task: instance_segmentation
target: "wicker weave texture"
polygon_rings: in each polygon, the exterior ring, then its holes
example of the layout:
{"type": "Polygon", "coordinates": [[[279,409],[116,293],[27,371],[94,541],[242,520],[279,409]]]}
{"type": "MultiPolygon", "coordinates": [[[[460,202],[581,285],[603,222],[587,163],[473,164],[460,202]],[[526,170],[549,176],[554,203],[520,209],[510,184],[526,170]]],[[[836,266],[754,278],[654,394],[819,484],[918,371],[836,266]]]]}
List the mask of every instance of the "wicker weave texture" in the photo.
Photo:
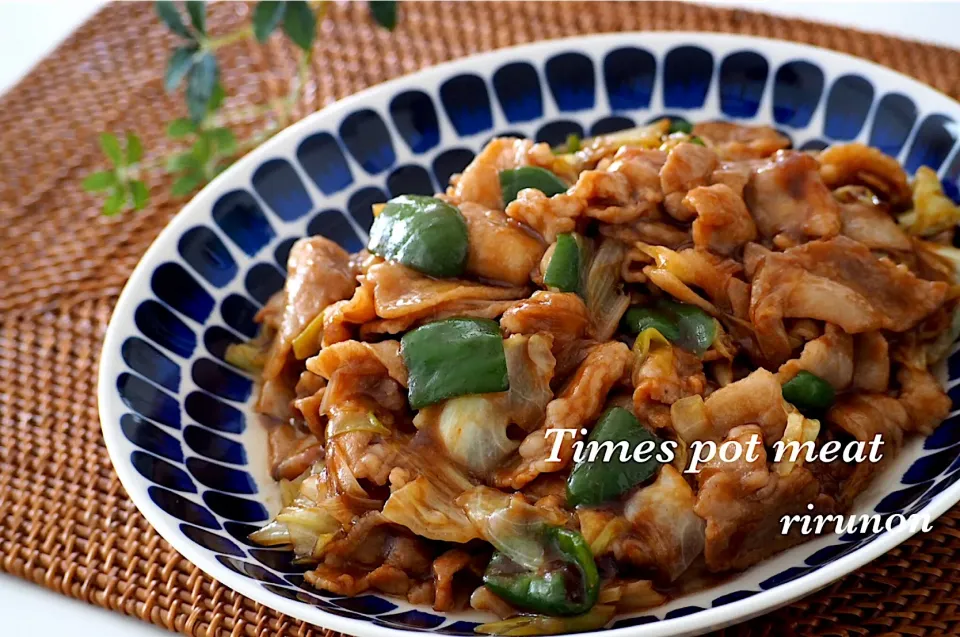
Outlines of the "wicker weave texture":
{"type": "MultiPolygon", "coordinates": [[[[146,522],[125,494],[111,466],[100,433],[95,395],[98,356],[109,317],[123,283],[152,240],[183,203],[169,197],[169,178],[159,170],[147,178],[153,200],[147,210],[110,219],[99,216],[99,203],[78,188],[83,175],[104,166],[95,140],[101,131],[137,131],[152,154],[166,152],[165,123],[183,108],[181,96],[166,96],[161,85],[165,59],[175,39],[160,26],[149,3],[111,4],[87,23],[0,101],[0,569],[68,595],[190,635],[316,635],[328,633],[282,615],[237,594],[203,574],[173,550],[146,522]]],[[[588,33],[628,30],[695,30],[746,33],[810,43],[868,58],[915,77],[956,98],[960,93],[960,52],[801,21],[671,2],[627,3],[402,3],[400,28],[390,34],[371,24],[363,4],[335,4],[322,26],[309,79],[295,115],[301,117],[362,88],[449,59],[525,42],[588,33]]],[[[960,507],[937,520],[934,530],[916,537],[838,583],[794,605],[721,633],[727,635],[960,635],[960,507]]],[[[279,37],[263,47],[244,42],[224,49],[220,58],[229,96],[225,106],[239,130],[259,128],[269,116],[250,108],[286,95],[296,70],[292,53],[279,37]]],[[[208,22],[218,33],[249,19],[250,5],[219,2],[209,8],[208,22]]]]}

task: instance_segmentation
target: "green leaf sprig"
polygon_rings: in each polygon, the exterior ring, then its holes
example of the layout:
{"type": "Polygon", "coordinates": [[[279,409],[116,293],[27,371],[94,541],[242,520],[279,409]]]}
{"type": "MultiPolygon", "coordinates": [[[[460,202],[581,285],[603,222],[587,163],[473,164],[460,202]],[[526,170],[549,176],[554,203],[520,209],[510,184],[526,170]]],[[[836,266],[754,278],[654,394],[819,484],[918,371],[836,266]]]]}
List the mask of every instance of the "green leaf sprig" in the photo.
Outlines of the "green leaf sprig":
{"type": "Polygon", "coordinates": [[[104,133],[100,135],[100,147],[112,164],[112,169],[92,173],[83,180],[81,186],[86,192],[103,192],[108,193],[103,205],[102,211],[104,215],[113,216],[128,206],[138,211],[145,207],[149,198],[149,192],[144,182],[135,178],[143,153],[142,141],[136,134],[128,132],[125,137],[125,148],[121,147],[120,140],[113,133],[104,133]]]}
{"type": "MultiPolygon", "coordinates": [[[[200,0],[187,0],[184,14],[172,0],[155,1],[157,18],[180,40],[171,51],[164,74],[164,89],[171,93],[185,86],[186,116],[176,118],[167,125],[167,138],[185,144],[167,157],[145,158],[141,139],[132,132],[125,133],[123,145],[115,134],[107,132],[100,135],[100,147],[113,167],[86,175],[81,185],[86,192],[104,193],[103,214],[113,215],[128,209],[141,210],[149,203],[149,190],[141,177],[153,169],[163,167],[176,178],[170,192],[176,197],[188,196],[222,172],[236,157],[267,139],[288,123],[307,79],[318,25],[326,16],[328,0],[261,0],[255,7],[250,24],[223,35],[213,36],[208,32],[206,3],[200,0]],[[275,111],[277,115],[267,128],[239,141],[220,111],[226,95],[216,54],[220,48],[251,38],[262,44],[278,29],[300,50],[297,79],[286,99],[259,106],[253,114],[275,111]]],[[[397,23],[398,3],[394,1],[370,1],[368,5],[372,19],[383,28],[394,29],[397,23]]]]}

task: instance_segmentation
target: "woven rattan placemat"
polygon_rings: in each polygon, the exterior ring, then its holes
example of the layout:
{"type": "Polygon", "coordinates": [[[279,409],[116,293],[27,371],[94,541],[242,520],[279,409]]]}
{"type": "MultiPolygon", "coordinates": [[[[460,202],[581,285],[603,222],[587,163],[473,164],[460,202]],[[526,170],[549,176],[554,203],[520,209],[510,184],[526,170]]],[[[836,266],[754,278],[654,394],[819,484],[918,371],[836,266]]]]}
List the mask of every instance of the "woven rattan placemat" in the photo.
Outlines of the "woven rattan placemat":
{"type": "MultiPolygon", "coordinates": [[[[182,99],[165,96],[161,77],[173,38],[158,23],[150,3],[123,3],[107,6],[0,100],[0,550],[0,569],[71,596],[191,635],[312,635],[325,633],[248,600],[201,573],[157,535],[126,496],[110,464],[100,431],[95,397],[98,356],[108,319],[123,283],[146,248],[183,202],[170,199],[168,178],[159,172],[149,178],[153,201],[147,210],[110,219],[99,216],[99,203],[77,187],[84,174],[103,166],[96,139],[101,131],[137,130],[149,149],[162,149],[164,123],[182,108],[182,99]]],[[[620,30],[696,30],[746,33],[806,42],[866,57],[913,76],[956,98],[960,95],[960,52],[796,20],[674,3],[521,3],[403,3],[400,27],[391,35],[372,26],[364,4],[333,6],[320,34],[309,84],[298,107],[298,118],[369,85],[448,59],[533,40],[620,30]]],[[[729,635],[801,634],[806,635],[960,635],[960,507],[937,520],[933,531],[917,536],[873,563],[804,601],[723,632],[729,635]]],[[[221,59],[232,113],[286,94],[295,59],[278,39],[264,48],[241,43],[224,50],[221,59]]],[[[225,30],[250,17],[248,4],[219,3],[209,8],[208,24],[225,30]]],[[[37,632],[44,634],[43,617],[37,617],[37,632]]]]}

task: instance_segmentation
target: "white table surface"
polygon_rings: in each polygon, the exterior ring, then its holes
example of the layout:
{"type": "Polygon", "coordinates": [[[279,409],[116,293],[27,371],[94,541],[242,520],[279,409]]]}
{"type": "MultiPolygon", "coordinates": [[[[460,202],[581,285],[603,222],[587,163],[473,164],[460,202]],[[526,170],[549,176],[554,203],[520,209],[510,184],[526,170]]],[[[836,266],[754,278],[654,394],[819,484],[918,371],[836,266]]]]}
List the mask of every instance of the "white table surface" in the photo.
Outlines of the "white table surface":
{"type": "MultiPolygon", "coordinates": [[[[768,12],[854,27],[954,47],[958,46],[957,26],[960,22],[960,2],[766,2],[755,0],[751,2],[708,1],[703,3],[756,9],[768,12]]],[[[0,621],[3,635],[34,634],[37,616],[43,618],[47,635],[69,635],[73,637],[155,637],[169,633],[138,620],[70,599],[13,576],[0,574],[0,621]]],[[[0,93],[12,86],[61,41],[104,4],[104,0],[18,0],[0,0],[0,93]]]]}

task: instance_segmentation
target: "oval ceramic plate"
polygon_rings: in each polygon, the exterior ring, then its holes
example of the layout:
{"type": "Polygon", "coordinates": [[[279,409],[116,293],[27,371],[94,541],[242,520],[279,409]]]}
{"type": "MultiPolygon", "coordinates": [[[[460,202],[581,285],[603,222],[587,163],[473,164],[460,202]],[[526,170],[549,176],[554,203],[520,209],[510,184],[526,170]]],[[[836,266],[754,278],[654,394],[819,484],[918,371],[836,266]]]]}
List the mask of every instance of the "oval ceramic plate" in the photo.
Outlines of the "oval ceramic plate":
{"type": "MultiPolygon", "coordinates": [[[[474,612],[444,614],[377,594],[343,598],[311,588],[285,552],[252,546],[245,537],[279,509],[279,496],[266,471],[265,435],[250,410],[253,379],[222,361],[226,345],[255,336],[254,313],[283,284],[287,253],[297,237],[321,233],[353,252],[365,244],[373,204],[402,193],[434,194],[495,134],[511,133],[557,144],[571,133],[586,135],[612,131],[668,115],[694,121],[721,118],[745,123],[773,125],[789,136],[797,148],[819,148],[836,141],[861,140],[899,158],[911,173],[923,163],[937,169],[952,196],[960,169],[955,122],[960,120],[960,105],[916,81],[866,61],[820,49],[766,39],[695,33],[630,33],[551,41],[488,53],[449,63],[365,90],[304,119],[251,152],[198,194],[157,238],[132,275],[119,300],[107,332],[100,365],[99,402],[103,432],[113,463],[127,492],[158,532],[189,560],[229,587],[280,612],[335,630],[372,636],[413,630],[465,635],[490,618],[474,612]]],[[[617,634],[640,636],[692,634],[738,622],[807,595],[891,549],[914,532],[903,523],[887,532],[824,536],[780,554],[719,585],[643,613],[615,618],[609,626],[617,634]]],[[[856,513],[939,515],[958,500],[960,422],[955,411],[932,436],[911,439],[897,460],[857,502],[856,513]]],[[[950,378],[960,377],[958,356],[950,357],[950,378]]]]}

